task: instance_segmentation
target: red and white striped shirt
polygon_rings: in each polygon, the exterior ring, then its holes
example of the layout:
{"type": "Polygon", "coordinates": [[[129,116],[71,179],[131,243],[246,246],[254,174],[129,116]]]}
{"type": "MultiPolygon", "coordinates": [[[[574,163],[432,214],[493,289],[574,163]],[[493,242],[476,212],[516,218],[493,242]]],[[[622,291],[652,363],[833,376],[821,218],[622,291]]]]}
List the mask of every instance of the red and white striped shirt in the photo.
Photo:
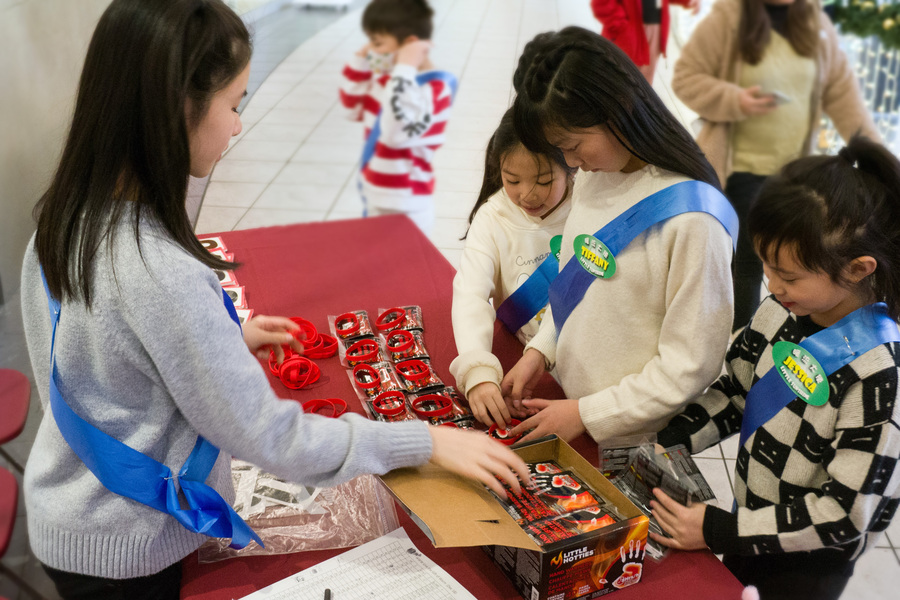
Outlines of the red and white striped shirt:
{"type": "Polygon", "coordinates": [[[380,135],[375,147],[374,155],[362,173],[363,194],[371,206],[398,211],[418,210],[424,201],[430,202],[435,182],[432,165],[434,153],[445,140],[444,131],[450,114],[452,95],[450,87],[442,81],[432,81],[420,87],[416,82],[417,69],[409,65],[395,65],[390,73],[374,74],[367,57],[354,56],[343,71],[345,81],[340,90],[340,98],[351,119],[364,121],[366,138],[380,115],[380,135]]]}

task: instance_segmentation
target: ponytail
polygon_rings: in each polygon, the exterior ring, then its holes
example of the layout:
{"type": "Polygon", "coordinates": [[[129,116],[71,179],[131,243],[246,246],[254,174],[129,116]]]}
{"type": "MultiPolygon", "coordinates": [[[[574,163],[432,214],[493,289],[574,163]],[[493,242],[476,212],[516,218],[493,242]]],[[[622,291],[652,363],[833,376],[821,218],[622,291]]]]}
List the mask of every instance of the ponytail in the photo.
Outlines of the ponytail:
{"type": "Polygon", "coordinates": [[[833,281],[849,286],[849,282],[843,280],[844,267],[859,256],[871,256],[878,262],[874,273],[861,282],[861,292],[887,304],[891,318],[900,319],[900,161],[883,146],[857,134],[836,156],[810,156],[793,161],[767,180],[750,210],[747,222],[750,235],[765,260],[777,254],[779,248],[787,244],[794,244],[797,261],[808,270],[828,274],[833,281]]]}

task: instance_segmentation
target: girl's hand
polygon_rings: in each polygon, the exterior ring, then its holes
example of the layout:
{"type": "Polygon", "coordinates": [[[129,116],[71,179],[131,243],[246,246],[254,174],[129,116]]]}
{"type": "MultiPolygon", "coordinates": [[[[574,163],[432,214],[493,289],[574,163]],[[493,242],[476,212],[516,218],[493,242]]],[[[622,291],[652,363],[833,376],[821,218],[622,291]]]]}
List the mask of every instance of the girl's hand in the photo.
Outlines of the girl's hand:
{"type": "Polygon", "coordinates": [[[512,418],[498,386],[494,383],[487,381],[477,385],[468,392],[467,399],[473,414],[477,420],[486,425],[496,424],[504,430],[512,418]]]}
{"type": "Polygon", "coordinates": [[[776,99],[772,94],[760,95],[762,90],[760,86],[756,85],[748,88],[744,88],[739,94],[739,106],[741,111],[748,116],[761,116],[769,113],[777,108],[776,99]]]}
{"type": "Polygon", "coordinates": [[[701,0],[689,0],[689,1],[686,7],[689,11],[690,10],[692,15],[696,15],[699,13],[701,6],[701,0]]]}
{"type": "Polygon", "coordinates": [[[560,438],[565,441],[569,441],[584,433],[586,429],[581,419],[577,399],[552,400],[540,399],[524,399],[523,404],[527,410],[538,410],[537,414],[527,419],[518,425],[509,433],[513,436],[532,430],[519,441],[527,441],[555,433],[560,438]]]}
{"type": "Polygon", "coordinates": [[[707,505],[703,503],[693,503],[691,507],[686,507],[672,499],[659,488],[654,488],[653,493],[656,499],[650,502],[652,513],[660,525],[673,538],[669,538],[650,532],[652,539],[665,546],[681,550],[692,550],[703,549],[707,547],[703,533],[703,522],[707,505]]]}
{"type": "Polygon", "coordinates": [[[440,426],[429,427],[433,442],[432,463],[454,473],[483,483],[502,498],[507,498],[506,493],[499,479],[507,483],[516,494],[521,492],[520,482],[530,485],[531,477],[525,462],[510,449],[499,442],[478,431],[469,431],[440,426]]]}
{"type": "Polygon", "coordinates": [[[418,69],[426,62],[432,43],[427,40],[420,40],[414,36],[410,36],[409,40],[403,43],[397,52],[396,63],[401,64],[410,65],[418,69]]]}
{"type": "Polygon", "coordinates": [[[367,56],[371,49],[371,43],[368,43],[362,47],[362,48],[355,53],[359,57],[363,57],[363,58],[367,56]]]}
{"type": "Polygon", "coordinates": [[[516,364],[504,377],[501,383],[501,392],[505,398],[509,398],[515,410],[520,410],[522,406],[521,402],[523,398],[530,398],[536,385],[545,371],[545,362],[543,354],[532,348],[527,350],[523,356],[516,364]]]}
{"type": "Polygon", "coordinates": [[[242,328],[244,341],[250,351],[262,360],[268,360],[270,350],[275,352],[277,363],[281,364],[284,358],[284,353],[281,345],[289,345],[294,352],[300,354],[304,352],[302,344],[289,332],[298,330],[299,326],[289,319],[285,317],[259,315],[254,317],[245,323],[242,328]]]}

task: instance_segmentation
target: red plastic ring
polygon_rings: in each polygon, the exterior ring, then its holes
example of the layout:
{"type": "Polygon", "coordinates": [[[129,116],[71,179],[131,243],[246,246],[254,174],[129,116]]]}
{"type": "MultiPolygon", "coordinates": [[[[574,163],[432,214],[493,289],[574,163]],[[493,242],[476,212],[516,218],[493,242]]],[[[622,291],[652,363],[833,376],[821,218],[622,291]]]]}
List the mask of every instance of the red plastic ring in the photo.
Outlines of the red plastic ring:
{"type": "Polygon", "coordinates": [[[305,352],[305,356],[316,359],[323,358],[328,358],[334,356],[337,351],[337,340],[333,337],[327,334],[319,333],[319,340],[320,342],[316,347],[305,352]]]}
{"type": "Polygon", "coordinates": [[[411,359],[398,363],[396,366],[396,370],[406,379],[414,382],[426,378],[430,375],[430,369],[422,360],[416,359],[411,359]]]}
{"type": "Polygon", "coordinates": [[[411,404],[413,410],[418,416],[426,418],[432,418],[445,416],[451,413],[452,409],[452,403],[450,399],[444,396],[436,394],[425,394],[414,399],[411,404]],[[419,407],[426,402],[433,402],[439,406],[434,409],[423,409],[419,407]]]}
{"type": "Polygon", "coordinates": [[[296,339],[301,342],[301,343],[305,349],[312,349],[321,344],[319,341],[319,334],[314,324],[307,320],[299,317],[292,317],[290,320],[297,324],[300,328],[299,332],[293,334],[296,339]]]}
{"type": "Polygon", "coordinates": [[[290,389],[300,389],[317,381],[320,375],[320,370],[318,366],[306,357],[297,355],[285,360],[282,364],[280,368],[279,376],[283,384],[290,389]]]}
{"type": "Polygon", "coordinates": [[[376,341],[370,338],[365,338],[355,342],[348,347],[346,353],[347,358],[359,362],[372,362],[378,355],[379,351],[379,347],[376,341]]]}
{"type": "Polygon", "coordinates": [[[381,331],[390,331],[402,325],[406,318],[406,312],[404,309],[397,307],[393,307],[381,313],[376,320],[376,327],[381,331]],[[393,316],[399,313],[399,316],[393,316]]]}
{"type": "Polygon", "coordinates": [[[353,370],[354,379],[358,386],[364,389],[374,389],[380,385],[380,377],[376,370],[369,365],[364,363],[362,363],[355,366],[353,370]],[[373,379],[370,381],[362,381],[360,378],[360,374],[364,372],[373,379]]]}
{"type": "Polygon", "coordinates": [[[498,428],[496,424],[491,425],[488,430],[488,435],[505,445],[511,445],[517,442],[523,436],[522,434],[512,437],[500,437],[500,435],[506,436],[508,431],[518,425],[520,421],[512,419],[508,428],[502,430],[498,428]]]}
{"type": "Polygon", "coordinates": [[[399,353],[407,351],[413,346],[415,339],[412,333],[406,330],[396,330],[388,336],[386,341],[389,351],[395,353],[399,353]],[[399,339],[400,343],[391,343],[396,341],[399,339]]]}
{"type": "MultiPolygon", "coordinates": [[[[268,366],[271,373],[276,376],[279,376],[280,370],[280,366],[277,362],[274,350],[272,350],[269,357],[268,366]]],[[[295,354],[291,347],[283,344],[282,348],[284,355],[283,361],[294,356],[295,354]]]]}
{"type": "Polygon", "coordinates": [[[382,393],[375,397],[372,403],[373,409],[378,413],[384,416],[392,417],[403,413],[405,409],[405,397],[403,393],[399,391],[390,391],[382,393]]]}
{"type": "Polygon", "coordinates": [[[305,413],[315,413],[324,408],[329,407],[333,410],[331,415],[320,415],[332,418],[336,418],[345,412],[347,408],[347,404],[344,400],[337,398],[327,398],[323,399],[314,399],[303,402],[301,405],[305,413]]]}
{"type": "Polygon", "coordinates": [[[335,320],[335,331],[338,336],[345,338],[358,332],[361,326],[359,321],[359,317],[353,312],[349,312],[338,316],[335,320]],[[342,327],[341,324],[346,321],[351,325],[348,327],[342,327]]]}

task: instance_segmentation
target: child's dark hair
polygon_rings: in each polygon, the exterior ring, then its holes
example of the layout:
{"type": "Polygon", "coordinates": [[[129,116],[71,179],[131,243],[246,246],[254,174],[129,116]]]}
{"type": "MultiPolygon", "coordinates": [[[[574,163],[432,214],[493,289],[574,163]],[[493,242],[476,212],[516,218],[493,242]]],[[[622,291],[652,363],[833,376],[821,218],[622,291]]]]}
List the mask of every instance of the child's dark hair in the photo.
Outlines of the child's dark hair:
{"type": "MultiPolygon", "coordinates": [[[[505,156],[523,144],[514,127],[513,109],[509,108],[504,114],[497,128],[489,140],[486,150],[483,181],[479,195],[468,219],[470,226],[479,209],[497,192],[503,187],[503,183],[501,174],[502,168],[501,164],[505,156]]],[[[572,175],[576,170],[567,165],[560,151],[553,147],[548,157],[553,162],[559,165],[567,174],[572,175]]]]}
{"type": "Polygon", "coordinates": [[[864,280],[876,301],[886,302],[892,319],[900,317],[900,162],[883,146],[861,136],[856,136],[835,156],[810,156],[790,162],[777,174],[767,179],[749,212],[747,223],[749,234],[764,261],[773,262],[781,247],[790,245],[799,264],[809,271],[825,273],[836,283],[849,286],[843,277],[844,269],[851,260],[861,256],[871,256],[878,262],[874,273],[864,280]]]}
{"type": "Polygon", "coordinates": [[[214,94],[228,85],[249,63],[251,48],[249,33],[240,18],[220,0],[114,0],[102,15],[89,46],[79,84],[74,115],[58,167],[48,189],[34,209],[37,222],[36,250],[51,292],[59,301],[79,296],[91,307],[92,261],[104,240],[111,244],[114,224],[130,205],[134,205],[133,231],[139,246],[139,228],[142,217],[160,224],[180,247],[205,264],[215,268],[234,268],[205,251],[193,233],[185,206],[190,169],[189,130],[204,117],[214,94]]]}
{"type": "Polygon", "coordinates": [[[425,0],[372,0],[365,9],[362,16],[362,28],[366,34],[385,34],[393,36],[401,43],[410,36],[415,36],[423,41],[431,39],[433,27],[433,11],[425,0]]]}
{"type": "Polygon", "coordinates": [[[544,134],[548,127],[559,127],[566,130],[606,125],[633,155],[645,162],[721,188],[716,173],[686,129],[672,115],[632,61],[611,42],[584,28],[570,26],[559,31],[539,34],[526,45],[513,79],[517,95],[514,106],[516,129],[526,147],[535,152],[549,155],[551,147],[544,134]]]}

